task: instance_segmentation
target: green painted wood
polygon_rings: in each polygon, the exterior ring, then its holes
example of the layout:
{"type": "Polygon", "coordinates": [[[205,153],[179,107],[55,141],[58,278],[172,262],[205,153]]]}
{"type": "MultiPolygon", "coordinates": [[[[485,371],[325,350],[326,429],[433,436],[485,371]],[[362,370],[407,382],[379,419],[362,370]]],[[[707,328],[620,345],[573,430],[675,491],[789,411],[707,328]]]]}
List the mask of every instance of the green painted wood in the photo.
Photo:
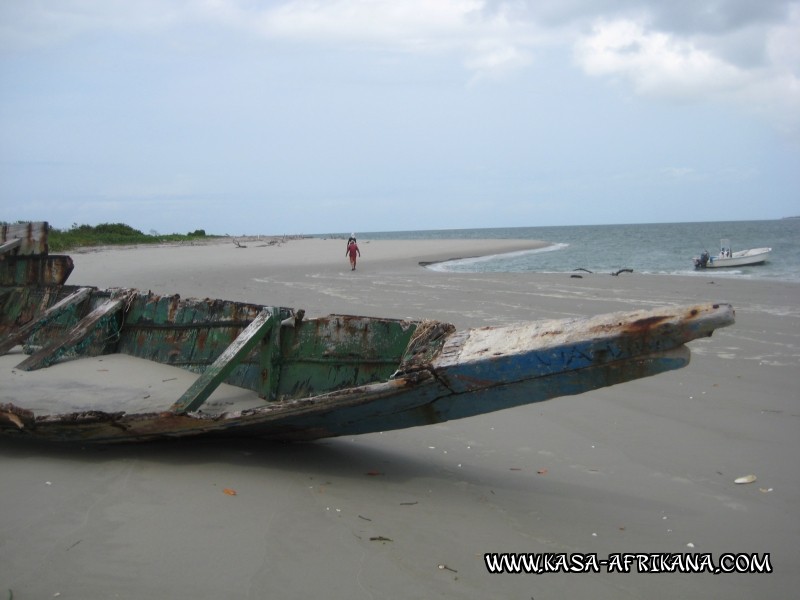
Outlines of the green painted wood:
{"type": "MultiPolygon", "coordinates": [[[[66,286],[61,287],[53,286],[12,286],[8,287],[2,286],[0,290],[0,336],[4,337],[13,333],[21,324],[25,324],[43,313],[60,299],[74,292],[77,288],[66,286]]],[[[45,328],[50,328],[51,324],[49,322],[45,328]]]]}
{"type": "Polygon", "coordinates": [[[87,299],[91,294],[93,288],[83,287],[64,298],[38,316],[18,328],[13,330],[0,340],[0,355],[4,354],[31,334],[36,330],[57,317],[64,312],[87,299]]]}
{"type": "MultiPolygon", "coordinates": [[[[141,294],[136,296],[127,312],[118,348],[121,353],[175,366],[201,374],[224,352],[265,307],[261,305],[221,300],[188,298],[183,300],[178,295],[163,297],[152,294],[141,294]]],[[[261,348],[240,359],[237,365],[224,382],[263,394],[262,372],[260,354],[261,348]]],[[[290,309],[275,307],[281,318],[290,315],[290,309]]]]}
{"type": "Polygon", "coordinates": [[[274,331],[270,336],[268,343],[264,344],[258,354],[259,365],[258,382],[258,393],[261,398],[271,400],[275,400],[275,389],[277,386],[277,381],[280,377],[278,361],[279,345],[276,352],[276,344],[280,344],[280,331],[281,327],[277,326],[274,331]]]}
{"type": "Polygon", "coordinates": [[[408,343],[416,327],[416,323],[405,321],[338,315],[333,315],[326,318],[307,321],[294,328],[286,328],[282,332],[280,363],[280,376],[275,396],[280,400],[306,397],[387,380],[399,366],[408,343]]]}
{"type": "Polygon", "coordinates": [[[0,256],[0,286],[30,286],[63,285],[66,281],[74,268],[74,264],[70,256],[60,255],[28,255],[20,253],[24,247],[24,241],[19,253],[0,256]]]}
{"type": "Polygon", "coordinates": [[[242,358],[251,352],[272,329],[275,321],[274,314],[274,309],[266,308],[252,322],[219,357],[170,408],[171,413],[181,414],[197,410],[234,369],[242,358]]]}
{"type": "Polygon", "coordinates": [[[239,334],[263,310],[262,306],[227,301],[188,299],[183,300],[178,296],[159,297],[152,295],[142,295],[136,299],[126,317],[125,329],[120,345],[120,352],[201,373],[234,341],[239,334]]]}
{"type": "MultiPolygon", "coordinates": [[[[109,299],[91,312],[74,327],[69,332],[65,338],[52,343],[32,355],[17,365],[20,370],[30,371],[47,366],[55,362],[62,356],[68,355],[70,351],[80,347],[93,334],[108,327],[110,317],[123,309],[127,300],[127,294],[115,298],[109,299]]],[[[79,354],[83,355],[102,354],[101,350],[94,352],[87,352],[83,350],[79,354]]]]}

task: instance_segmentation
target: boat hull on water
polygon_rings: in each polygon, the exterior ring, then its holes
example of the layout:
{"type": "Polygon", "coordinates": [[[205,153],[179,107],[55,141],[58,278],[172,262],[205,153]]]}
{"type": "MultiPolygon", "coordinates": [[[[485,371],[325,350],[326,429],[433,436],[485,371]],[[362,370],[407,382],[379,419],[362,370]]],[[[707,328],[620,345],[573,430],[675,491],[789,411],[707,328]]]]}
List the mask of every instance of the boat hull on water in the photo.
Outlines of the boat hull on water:
{"type": "Polygon", "coordinates": [[[755,248],[732,252],[729,240],[723,239],[720,243],[720,250],[719,254],[715,256],[710,256],[709,252],[704,252],[698,257],[693,258],[694,265],[696,269],[718,268],[725,268],[760,265],[766,262],[772,250],[770,247],[755,248]]]}
{"type": "Polygon", "coordinates": [[[588,318],[540,321],[459,331],[445,322],[334,315],[307,320],[302,310],[228,301],[161,296],[136,290],[32,284],[27,279],[20,285],[0,285],[0,378],[0,436],[72,442],[125,442],[204,435],[241,435],[294,440],[358,434],[432,424],[579,393],[680,368],[689,363],[687,343],[735,322],[731,305],[711,304],[614,313],[588,318]]]}

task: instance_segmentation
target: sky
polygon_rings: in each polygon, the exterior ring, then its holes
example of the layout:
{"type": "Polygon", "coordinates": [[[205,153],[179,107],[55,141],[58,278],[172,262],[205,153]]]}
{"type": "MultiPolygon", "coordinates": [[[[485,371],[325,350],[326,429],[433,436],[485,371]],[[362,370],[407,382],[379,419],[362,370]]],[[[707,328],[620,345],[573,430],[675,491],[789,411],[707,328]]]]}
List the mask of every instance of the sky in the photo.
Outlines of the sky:
{"type": "Polygon", "coordinates": [[[0,4],[0,221],[44,220],[61,229],[77,224],[126,223],[147,233],[300,234],[466,228],[774,219],[800,214],[800,0],[284,0],[3,0],[0,4]]]}

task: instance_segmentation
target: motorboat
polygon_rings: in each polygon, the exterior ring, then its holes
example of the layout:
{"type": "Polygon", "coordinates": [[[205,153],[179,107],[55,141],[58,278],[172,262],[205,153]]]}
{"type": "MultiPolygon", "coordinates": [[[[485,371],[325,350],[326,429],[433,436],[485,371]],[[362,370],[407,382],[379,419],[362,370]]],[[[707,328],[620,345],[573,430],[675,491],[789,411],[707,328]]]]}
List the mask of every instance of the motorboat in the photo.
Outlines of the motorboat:
{"type": "Polygon", "coordinates": [[[715,256],[711,256],[706,250],[698,257],[693,258],[695,269],[737,267],[757,265],[765,263],[772,250],[770,247],[754,248],[737,251],[732,251],[731,245],[729,239],[722,239],[720,242],[720,252],[715,256]]]}

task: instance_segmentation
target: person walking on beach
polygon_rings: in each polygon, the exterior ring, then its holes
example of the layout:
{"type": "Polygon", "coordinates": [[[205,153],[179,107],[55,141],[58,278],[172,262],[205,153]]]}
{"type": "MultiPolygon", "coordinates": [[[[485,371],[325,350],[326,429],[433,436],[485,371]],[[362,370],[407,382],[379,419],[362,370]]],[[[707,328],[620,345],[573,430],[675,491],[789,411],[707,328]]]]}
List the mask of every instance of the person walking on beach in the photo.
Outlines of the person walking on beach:
{"type": "Polygon", "coordinates": [[[349,242],[346,251],[346,255],[349,255],[349,259],[351,266],[351,270],[356,270],[356,255],[360,256],[360,251],[356,242],[354,238],[353,240],[349,242]]]}

